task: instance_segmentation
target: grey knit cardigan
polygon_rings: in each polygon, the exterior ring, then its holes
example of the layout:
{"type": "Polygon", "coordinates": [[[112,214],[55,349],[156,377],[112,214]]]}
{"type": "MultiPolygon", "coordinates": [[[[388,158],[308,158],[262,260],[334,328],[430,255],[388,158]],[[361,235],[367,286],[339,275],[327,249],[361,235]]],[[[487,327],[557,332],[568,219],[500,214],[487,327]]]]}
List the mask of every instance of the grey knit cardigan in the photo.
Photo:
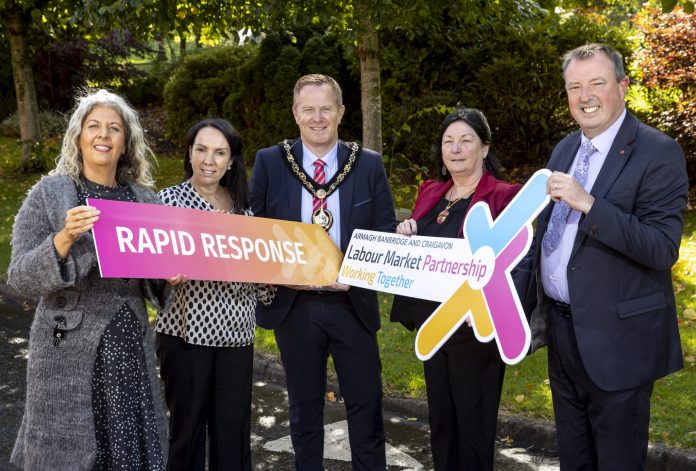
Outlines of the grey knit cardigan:
{"type": "MultiPolygon", "coordinates": [[[[66,261],[60,263],[53,244],[53,236],[63,227],[66,211],[77,205],[77,191],[74,181],[65,174],[43,178],[31,189],[16,218],[13,230],[11,260],[8,272],[8,282],[16,291],[39,301],[30,331],[25,412],[10,462],[28,470],[92,470],[96,456],[96,443],[92,401],[92,378],[97,349],[104,330],[124,303],[131,307],[142,325],[146,364],[152,388],[163,456],[167,458],[167,427],[163,400],[155,369],[154,334],[149,325],[144,299],[149,299],[157,309],[174,299],[168,283],[158,297],[148,281],[132,279],[101,279],[91,233],[85,233],[71,248],[66,261]],[[56,315],[66,318],[66,337],[55,346],[53,334],[56,315]]],[[[137,185],[129,185],[139,202],[160,203],[155,192],[137,185]]]]}

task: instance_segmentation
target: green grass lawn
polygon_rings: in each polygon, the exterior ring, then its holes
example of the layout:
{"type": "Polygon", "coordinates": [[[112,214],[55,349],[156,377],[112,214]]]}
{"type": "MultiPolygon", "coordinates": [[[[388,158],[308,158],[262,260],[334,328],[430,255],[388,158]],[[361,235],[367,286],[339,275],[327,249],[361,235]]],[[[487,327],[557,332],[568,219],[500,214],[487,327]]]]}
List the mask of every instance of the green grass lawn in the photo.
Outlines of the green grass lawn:
{"type": "MultiPolygon", "coordinates": [[[[673,271],[683,349],[686,365],[684,369],[657,382],[652,399],[651,440],[673,446],[696,448],[696,311],[696,209],[687,212],[680,258],[673,271]]],[[[425,387],[421,363],[416,357],[414,351],[415,334],[408,331],[399,324],[388,322],[392,296],[379,293],[383,328],[378,334],[382,358],[385,394],[402,397],[425,398],[425,387]]],[[[552,420],[553,416],[546,363],[546,352],[544,348],[507,370],[501,408],[507,412],[552,420]]],[[[0,276],[4,279],[10,255],[9,245],[14,217],[28,188],[39,179],[39,175],[18,175],[12,172],[0,170],[0,276]]],[[[156,185],[160,188],[181,182],[182,176],[181,157],[160,157],[156,185]]],[[[16,139],[0,138],[0,169],[11,167],[7,162],[16,162],[20,158],[16,139]]],[[[257,329],[256,350],[266,355],[277,355],[273,332],[257,329]]]]}

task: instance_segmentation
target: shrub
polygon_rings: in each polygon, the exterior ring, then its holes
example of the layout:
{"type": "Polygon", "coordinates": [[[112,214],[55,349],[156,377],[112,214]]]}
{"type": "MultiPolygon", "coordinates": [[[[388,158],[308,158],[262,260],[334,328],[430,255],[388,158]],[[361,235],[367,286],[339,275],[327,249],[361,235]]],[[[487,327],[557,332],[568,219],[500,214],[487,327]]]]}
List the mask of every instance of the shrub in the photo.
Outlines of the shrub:
{"type": "Polygon", "coordinates": [[[127,58],[134,56],[142,56],[151,52],[144,43],[135,40],[130,32],[123,30],[116,30],[101,38],[89,41],[81,37],[48,41],[36,51],[34,58],[35,78],[40,105],[45,108],[64,111],[74,107],[75,90],[81,87],[103,87],[118,91],[127,86],[136,78],[145,77],[145,73],[138,70],[127,58]]]}
{"type": "Polygon", "coordinates": [[[442,164],[432,162],[434,140],[443,115],[459,101],[465,106],[479,108],[487,117],[492,129],[494,147],[503,165],[509,169],[520,167],[540,167],[546,162],[554,145],[565,134],[575,127],[567,110],[561,68],[561,55],[568,50],[590,41],[604,41],[614,44],[619,50],[626,51],[626,41],[616,30],[597,25],[581,17],[570,17],[566,21],[553,12],[540,10],[531,15],[523,15],[514,10],[501,12],[502,18],[480,18],[474,25],[453,17],[443,22],[450,26],[441,34],[405,30],[384,31],[382,35],[383,125],[387,151],[392,159],[410,163],[418,168],[428,166],[434,176],[442,164]]]}
{"type": "Polygon", "coordinates": [[[137,107],[143,107],[155,105],[162,105],[164,102],[164,88],[172,72],[174,65],[164,60],[155,60],[149,69],[143,72],[143,75],[134,77],[117,90],[122,93],[127,97],[131,104],[137,107]]]}
{"type": "Polygon", "coordinates": [[[242,129],[248,161],[252,161],[257,149],[273,145],[284,139],[297,137],[299,132],[292,113],[293,90],[295,82],[300,76],[310,73],[322,73],[332,76],[341,86],[346,109],[339,133],[343,140],[360,140],[362,127],[360,107],[360,96],[358,80],[349,71],[343,48],[335,36],[303,31],[296,35],[294,43],[289,35],[282,33],[271,33],[263,40],[255,57],[240,69],[240,88],[229,95],[224,104],[224,115],[242,129]]]}
{"type": "Polygon", "coordinates": [[[659,128],[677,140],[684,150],[692,179],[696,176],[696,65],[693,60],[696,55],[696,15],[676,11],[668,14],[662,14],[659,10],[647,7],[636,18],[635,23],[642,36],[642,45],[636,56],[636,65],[641,75],[640,82],[644,89],[648,103],[641,118],[659,128]]]}
{"type": "MultiPolygon", "coordinates": [[[[48,110],[41,110],[39,114],[40,123],[42,135],[44,139],[54,137],[61,136],[64,132],[67,125],[67,120],[62,114],[48,110]]],[[[0,122],[0,136],[20,138],[19,118],[16,111],[0,122]]]]}
{"type": "Polygon", "coordinates": [[[238,69],[255,54],[255,46],[247,45],[205,49],[188,54],[173,71],[170,79],[164,89],[164,102],[167,113],[167,125],[166,134],[169,139],[182,143],[189,128],[199,120],[209,117],[223,117],[223,103],[230,93],[238,89],[238,69]]]}
{"type": "Polygon", "coordinates": [[[341,126],[341,137],[345,139],[359,139],[361,135],[360,95],[358,81],[349,71],[343,48],[335,36],[318,34],[312,31],[302,30],[293,37],[285,33],[269,33],[258,46],[250,45],[205,49],[187,56],[174,71],[165,89],[164,96],[168,119],[166,136],[181,143],[191,125],[203,118],[216,116],[228,119],[242,134],[247,162],[252,162],[257,149],[275,144],[283,139],[297,137],[298,131],[292,113],[292,93],[295,82],[302,75],[308,73],[324,73],[333,76],[341,85],[347,110],[341,126]]]}

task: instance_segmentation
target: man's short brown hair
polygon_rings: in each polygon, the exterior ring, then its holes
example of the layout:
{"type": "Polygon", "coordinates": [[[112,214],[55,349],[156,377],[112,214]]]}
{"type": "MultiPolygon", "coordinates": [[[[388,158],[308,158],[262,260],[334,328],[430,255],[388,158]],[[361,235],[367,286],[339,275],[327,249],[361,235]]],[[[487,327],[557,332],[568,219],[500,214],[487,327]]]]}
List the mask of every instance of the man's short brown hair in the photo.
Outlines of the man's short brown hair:
{"type": "Polygon", "coordinates": [[[308,74],[299,78],[295,84],[293,96],[293,106],[295,105],[298,96],[300,92],[304,87],[309,85],[320,86],[325,84],[330,86],[334,93],[338,107],[342,106],[342,92],[338,83],[330,76],[322,74],[308,74]]]}
{"type": "Polygon", "coordinates": [[[610,45],[597,43],[591,43],[576,48],[563,54],[563,72],[564,78],[567,69],[571,62],[575,60],[583,60],[588,59],[599,53],[604,55],[611,60],[614,66],[615,77],[617,82],[622,81],[625,76],[622,57],[620,53],[610,45]]]}

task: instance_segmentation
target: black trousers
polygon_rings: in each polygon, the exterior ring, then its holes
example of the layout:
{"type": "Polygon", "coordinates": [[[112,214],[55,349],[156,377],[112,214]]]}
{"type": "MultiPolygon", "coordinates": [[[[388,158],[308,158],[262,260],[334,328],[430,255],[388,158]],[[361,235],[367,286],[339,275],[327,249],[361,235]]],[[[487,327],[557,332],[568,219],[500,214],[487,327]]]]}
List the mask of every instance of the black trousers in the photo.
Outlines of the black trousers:
{"type": "Polygon", "coordinates": [[[210,347],[193,345],[176,336],[158,334],[158,354],[160,361],[160,373],[165,385],[165,395],[170,414],[168,470],[204,471],[205,467],[206,427],[210,443],[209,470],[251,471],[250,427],[251,423],[251,402],[253,367],[253,345],[238,347],[210,347]]]}
{"type": "Polygon", "coordinates": [[[550,314],[550,341],[548,347],[549,376],[555,415],[561,470],[600,470],[604,471],[643,470],[647,454],[650,400],[654,382],[630,389],[615,391],[604,391],[595,386],[585,370],[578,349],[572,319],[560,316],[554,305],[550,314]]]}
{"type": "Polygon", "coordinates": [[[501,359],[495,342],[481,343],[475,337],[471,328],[463,324],[432,358],[424,362],[424,369],[428,401],[434,471],[484,471],[493,469],[497,418],[505,370],[505,364],[501,359]]]}
{"type": "Polygon", "coordinates": [[[346,406],[353,469],[363,471],[384,471],[386,467],[385,446],[382,411],[381,365],[375,333],[369,331],[359,320],[346,293],[316,294],[299,291],[293,306],[284,320],[274,331],[285,371],[288,390],[291,437],[295,453],[296,471],[323,471],[324,422],[323,413],[326,388],[328,354],[332,356],[338,377],[340,391],[346,406]]]}

